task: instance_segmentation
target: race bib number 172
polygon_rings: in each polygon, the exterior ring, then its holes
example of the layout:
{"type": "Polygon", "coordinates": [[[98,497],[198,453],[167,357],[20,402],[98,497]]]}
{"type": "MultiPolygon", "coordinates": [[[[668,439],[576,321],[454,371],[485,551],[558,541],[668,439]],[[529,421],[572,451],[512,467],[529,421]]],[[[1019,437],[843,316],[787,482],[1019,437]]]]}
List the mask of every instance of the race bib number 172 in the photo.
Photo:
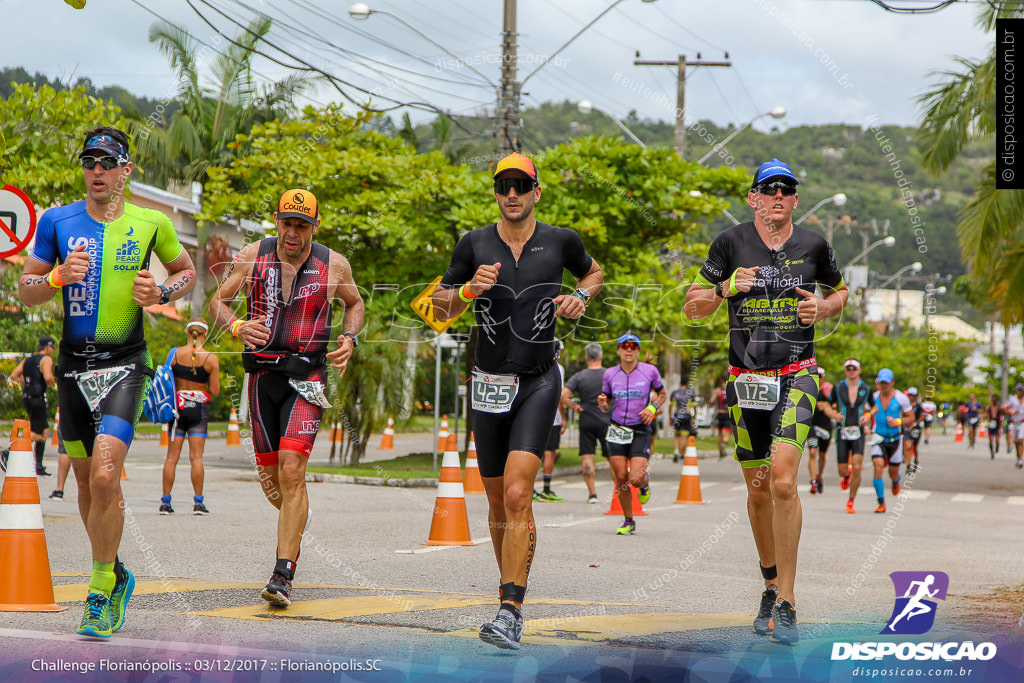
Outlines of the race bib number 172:
{"type": "Polygon", "coordinates": [[[753,373],[742,373],[736,378],[735,385],[739,407],[744,409],[771,410],[778,404],[780,397],[780,379],[776,376],[766,376],[753,373]]]}

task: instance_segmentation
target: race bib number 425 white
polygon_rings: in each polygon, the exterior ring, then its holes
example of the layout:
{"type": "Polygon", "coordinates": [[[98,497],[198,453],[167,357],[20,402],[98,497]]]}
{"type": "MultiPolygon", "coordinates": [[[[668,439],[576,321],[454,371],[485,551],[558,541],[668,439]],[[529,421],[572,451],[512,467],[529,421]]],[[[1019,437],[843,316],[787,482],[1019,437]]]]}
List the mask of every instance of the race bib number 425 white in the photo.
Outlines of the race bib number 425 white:
{"type": "Polygon", "coordinates": [[[778,376],[766,376],[753,373],[741,373],[734,382],[739,408],[761,410],[773,410],[778,403],[780,398],[780,381],[778,376]]]}
{"type": "Polygon", "coordinates": [[[471,404],[472,410],[495,414],[508,413],[519,389],[519,378],[515,375],[500,375],[480,373],[474,373],[472,381],[472,395],[471,404]]]}

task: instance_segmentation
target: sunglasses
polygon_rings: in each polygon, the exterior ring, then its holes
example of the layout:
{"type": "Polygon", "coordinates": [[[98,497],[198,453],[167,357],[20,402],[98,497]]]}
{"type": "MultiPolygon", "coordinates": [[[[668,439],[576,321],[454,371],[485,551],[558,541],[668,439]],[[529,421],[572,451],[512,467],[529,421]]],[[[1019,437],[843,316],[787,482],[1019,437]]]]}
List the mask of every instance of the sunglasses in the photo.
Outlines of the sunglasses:
{"type": "Polygon", "coordinates": [[[639,350],[640,346],[637,342],[626,342],[619,345],[619,348],[624,350],[631,351],[639,350]]]}
{"type": "Polygon", "coordinates": [[[853,366],[846,366],[845,369],[847,371],[854,371],[858,369],[857,367],[853,366]]]}
{"type": "Polygon", "coordinates": [[[80,160],[82,167],[89,170],[93,169],[96,163],[98,162],[104,170],[109,170],[114,168],[120,164],[119,160],[112,156],[107,155],[102,157],[88,156],[81,157],[80,160]]]}
{"type": "Polygon", "coordinates": [[[511,189],[515,189],[517,195],[521,195],[533,190],[536,184],[532,179],[526,178],[500,178],[494,180],[494,191],[500,195],[507,195],[511,189]]]}
{"type": "Polygon", "coordinates": [[[792,196],[797,194],[797,187],[783,182],[777,181],[776,182],[761,184],[756,187],[756,191],[763,195],[774,196],[778,190],[781,190],[783,196],[792,196]]]}

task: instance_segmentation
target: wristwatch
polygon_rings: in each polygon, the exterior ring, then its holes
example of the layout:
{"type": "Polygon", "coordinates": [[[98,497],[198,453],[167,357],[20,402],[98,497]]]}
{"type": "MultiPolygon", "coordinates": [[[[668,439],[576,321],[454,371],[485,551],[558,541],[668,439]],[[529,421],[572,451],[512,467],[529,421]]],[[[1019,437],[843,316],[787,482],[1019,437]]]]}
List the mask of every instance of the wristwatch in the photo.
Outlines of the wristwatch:
{"type": "Polygon", "coordinates": [[[353,348],[358,348],[359,342],[357,335],[352,333],[343,333],[343,336],[348,337],[353,341],[353,348]]]}
{"type": "Polygon", "coordinates": [[[171,290],[163,285],[158,285],[159,290],[160,288],[161,293],[159,301],[159,304],[164,305],[168,304],[170,302],[171,290]]]}
{"type": "Polygon", "coordinates": [[[576,296],[582,300],[585,305],[589,302],[591,295],[587,289],[579,287],[571,294],[576,296]]]}
{"type": "Polygon", "coordinates": [[[714,291],[717,296],[721,298],[725,298],[723,290],[723,282],[717,282],[714,287],[714,291]]]}

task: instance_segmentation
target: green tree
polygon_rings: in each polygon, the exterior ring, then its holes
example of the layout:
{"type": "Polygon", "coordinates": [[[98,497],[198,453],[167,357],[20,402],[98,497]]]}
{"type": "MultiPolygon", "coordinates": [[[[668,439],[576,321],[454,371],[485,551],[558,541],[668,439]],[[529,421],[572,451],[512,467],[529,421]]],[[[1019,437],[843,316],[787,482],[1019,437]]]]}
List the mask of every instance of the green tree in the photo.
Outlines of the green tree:
{"type": "MultiPolygon", "coordinates": [[[[1024,283],[1024,191],[996,189],[996,166],[994,158],[982,168],[981,179],[962,211],[958,231],[962,254],[971,278],[984,283],[988,294],[997,304],[1005,324],[1024,321],[1024,300],[1017,295],[1024,283]]],[[[943,81],[919,97],[919,101],[926,109],[918,133],[924,167],[933,172],[945,172],[973,141],[992,141],[996,130],[996,57],[994,43],[990,54],[983,60],[957,59],[962,70],[940,72],[943,81]]],[[[997,19],[1024,17],[1024,2],[1017,1],[979,5],[976,24],[985,31],[994,31],[997,19]]]]}
{"type": "MultiPolygon", "coordinates": [[[[133,123],[129,129],[136,141],[140,166],[146,170],[148,182],[163,184],[171,182],[207,184],[209,167],[229,163],[235,152],[237,135],[248,132],[255,124],[287,116],[294,110],[294,98],[312,83],[295,73],[271,84],[258,84],[251,68],[257,44],[269,31],[272,25],[268,17],[255,19],[226,49],[210,59],[209,48],[198,49],[197,41],[184,29],[162,22],[152,24],[148,38],[169,60],[178,80],[176,98],[180,107],[175,109],[165,127],[157,126],[159,116],[133,123]],[[204,81],[201,70],[209,60],[211,78],[204,81]]],[[[205,248],[199,248],[196,255],[197,283],[192,295],[193,310],[200,310],[206,291],[207,257],[205,248]]],[[[196,228],[198,245],[207,245],[208,224],[201,220],[196,228]]]]}

